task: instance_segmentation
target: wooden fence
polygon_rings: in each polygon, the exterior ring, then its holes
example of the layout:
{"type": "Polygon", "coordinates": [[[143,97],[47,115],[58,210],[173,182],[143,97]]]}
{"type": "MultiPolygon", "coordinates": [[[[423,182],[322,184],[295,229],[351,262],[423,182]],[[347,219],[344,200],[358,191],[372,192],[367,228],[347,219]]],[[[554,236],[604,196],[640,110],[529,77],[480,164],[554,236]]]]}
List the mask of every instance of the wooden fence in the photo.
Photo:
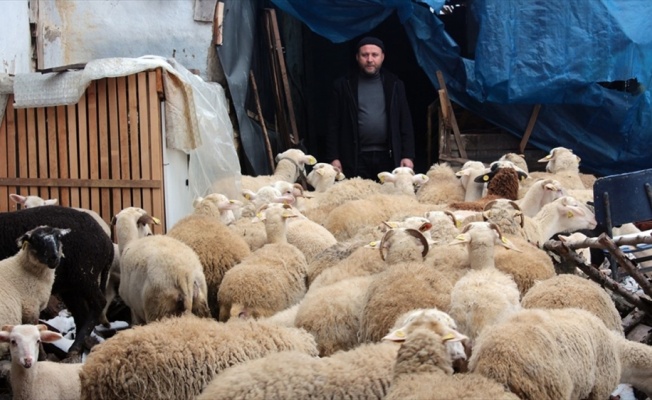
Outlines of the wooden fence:
{"type": "Polygon", "coordinates": [[[61,205],[91,209],[100,214],[107,222],[122,209],[129,206],[141,207],[161,220],[161,225],[155,228],[155,233],[164,233],[165,215],[163,178],[161,105],[162,89],[160,71],[148,71],[124,77],[103,79],[92,82],[78,103],[73,105],[42,108],[14,109],[10,98],[0,130],[0,212],[16,209],[8,194],[35,195],[45,198],[57,198],[61,205]]]}

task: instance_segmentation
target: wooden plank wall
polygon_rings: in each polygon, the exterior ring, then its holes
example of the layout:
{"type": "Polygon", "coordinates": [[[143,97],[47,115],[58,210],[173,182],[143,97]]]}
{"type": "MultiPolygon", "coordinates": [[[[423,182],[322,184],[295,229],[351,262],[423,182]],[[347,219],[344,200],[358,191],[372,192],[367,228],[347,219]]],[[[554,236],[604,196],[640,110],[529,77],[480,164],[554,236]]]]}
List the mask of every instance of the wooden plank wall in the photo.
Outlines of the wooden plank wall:
{"type": "Polygon", "coordinates": [[[60,205],[93,209],[107,222],[123,208],[131,206],[141,207],[161,220],[161,225],[154,228],[154,233],[165,233],[165,219],[162,150],[162,117],[158,89],[160,76],[155,70],[123,77],[102,79],[93,82],[76,105],[28,109],[14,109],[10,98],[0,129],[0,212],[16,210],[16,204],[10,200],[9,194],[37,195],[43,198],[57,198],[60,205]]]}

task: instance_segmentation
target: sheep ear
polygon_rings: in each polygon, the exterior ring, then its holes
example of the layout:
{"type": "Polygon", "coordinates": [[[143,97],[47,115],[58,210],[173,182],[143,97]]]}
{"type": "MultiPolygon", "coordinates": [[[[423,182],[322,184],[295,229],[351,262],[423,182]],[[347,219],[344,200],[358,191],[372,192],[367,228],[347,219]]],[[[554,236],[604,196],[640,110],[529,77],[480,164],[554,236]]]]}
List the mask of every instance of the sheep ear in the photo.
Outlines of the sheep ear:
{"type": "Polygon", "coordinates": [[[386,182],[394,182],[395,180],[395,175],[390,172],[381,172],[377,175],[379,179],[381,184],[383,184],[386,182]]]}
{"type": "Polygon", "coordinates": [[[522,250],[518,249],[514,244],[505,237],[501,235],[498,240],[500,241],[498,243],[502,245],[504,247],[518,252],[522,252],[522,250]]]}
{"type": "Polygon", "coordinates": [[[428,182],[429,178],[427,175],[423,174],[418,174],[414,176],[412,180],[414,185],[422,185],[428,182]]]}
{"type": "Polygon", "coordinates": [[[407,336],[405,332],[402,328],[400,328],[391,332],[381,339],[384,340],[396,342],[404,342],[407,336]]]}
{"type": "Polygon", "coordinates": [[[246,189],[245,189],[241,191],[242,195],[245,199],[250,201],[255,200],[256,196],[256,193],[250,190],[246,189]]]}
{"type": "Polygon", "coordinates": [[[317,162],[316,158],[311,155],[306,155],[304,159],[304,162],[308,165],[315,165],[317,162]]]}
{"type": "Polygon", "coordinates": [[[46,343],[50,343],[54,342],[63,338],[63,336],[59,333],[47,330],[43,330],[45,331],[40,331],[40,335],[41,341],[46,343]]]}
{"type": "Polygon", "coordinates": [[[468,169],[461,170],[455,173],[456,176],[459,177],[468,176],[470,173],[471,168],[466,168],[468,169]]]}
{"type": "Polygon", "coordinates": [[[464,341],[469,339],[468,337],[454,330],[450,329],[446,335],[442,336],[442,342],[459,342],[464,341]]]}
{"type": "Polygon", "coordinates": [[[62,237],[66,235],[71,232],[71,229],[67,228],[68,229],[58,229],[59,238],[60,237],[62,237]]]}
{"type": "Polygon", "coordinates": [[[54,198],[56,199],[52,199],[44,200],[44,205],[54,205],[58,204],[58,199],[54,198]]]}
{"type": "Polygon", "coordinates": [[[23,205],[27,199],[25,196],[23,196],[16,194],[10,194],[10,199],[16,203],[19,204],[23,205]]]}
{"type": "Polygon", "coordinates": [[[466,233],[464,233],[456,236],[455,240],[449,243],[449,245],[465,244],[469,242],[470,240],[470,235],[466,233]]]}
{"type": "Polygon", "coordinates": [[[193,208],[197,208],[200,203],[203,202],[204,198],[200,196],[194,199],[192,204],[193,208]]]}
{"type": "Polygon", "coordinates": [[[14,326],[15,325],[3,325],[0,331],[5,332],[11,332],[13,330],[14,326]]]}
{"type": "Polygon", "coordinates": [[[485,183],[489,181],[495,174],[496,173],[492,171],[481,175],[480,175],[474,179],[474,182],[479,183],[485,183]]]}

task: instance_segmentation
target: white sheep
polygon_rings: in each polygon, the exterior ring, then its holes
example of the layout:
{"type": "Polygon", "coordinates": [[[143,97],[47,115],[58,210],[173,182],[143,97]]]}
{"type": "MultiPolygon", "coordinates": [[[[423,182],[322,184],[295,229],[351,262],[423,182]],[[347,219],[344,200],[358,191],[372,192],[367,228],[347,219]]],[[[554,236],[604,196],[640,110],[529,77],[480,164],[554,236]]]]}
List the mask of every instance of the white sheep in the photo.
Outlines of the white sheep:
{"type": "MultiPolygon", "coordinates": [[[[568,190],[583,189],[592,189],[592,182],[596,179],[589,175],[580,173],[579,166],[581,159],[573,153],[571,149],[561,147],[557,147],[550,150],[550,153],[537,162],[546,163],[546,172],[533,172],[531,175],[532,178],[551,178],[559,181],[564,188],[568,190]],[[585,179],[588,185],[583,184],[585,179]]],[[[529,180],[524,182],[523,189],[526,190],[532,181],[529,180]]]]}
{"type": "Polygon", "coordinates": [[[524,227],[527,238],[530,242],[540,247],[556,233],[565,232],[570,232],[583,229],[591,229],[595,228],[597,224],[594,213],[584,204],[569,196],[563,196],[546,205],[532,218],[526,218],[524,227]]]}
{"type": "Polygon", "coordinates": [[[307,199],[299,199],[297,206],[303,214],[315,222],[322,223],[329,213],[338,206],[349,201],[367,198],[371,195],[379,193],[386,187],[373,180],[355,177],[353,178],[345,179],[330,187],[324,193],[316,193],[316,196],[308,201],[303,201],[307,199]]]}
{"type": "Polygon", "coordinates": [[[393,183],[394,188],[387,193],[393,194],[401,194],[412,195],[419,187],[428,182],[429,178],[426,174],[415,174],[412,168],[404,167],[399,167],[390,172],[385,171],[379,173],[378,177],[381,183],[385,186],[390,186],[386,183],[393,183]]]}
{"type": "Polygon", "coordinates": [[[274,352],[295,350],[315,357],[317,353],[313,336],[300,329],[283,327],[263,322],[234,320],[225,324],[206,318],[198,318],[192,315],[185,315],[180,317],[167,318],[150,324],[122,331],[103,343],[94,347],[88,356],[80,373],[82,399],[89,400],[112,399],[193,399],[218,375],[244,361],[262,357],[274,352]]]}
{"type": "Polygon", "coordinates": [[[204,197],[199,196],[193,200],[193,213],[202,215],[219,216],[220,220],[226,225],[232,224],[238,219],[241,214],[241,208],[243,207],[243,203],[237,200],[233,200],[222,194],[218,193],[212,193],[204,197]]]}
{"type": "Polygon", "coordinates": [[[287,219],[298,216],[290,206],[275,204],[271,204],[266,208],[262,210],[260,218],[265,221],[265,228],[267,236],[267,244],[252,253],[224,274],[218,293],[218,300],[220,308],[219,317],[220,321],[227,321],[230,317],[250,318],[268,317],[299,302],[306,292],[306,273],[307,263],[305,255],[296,247],[287,242],[287,219]]]}
{"type": "Polygon", "coordinates": [[[446,162],[441,164],[433,164],[426,174],[430,180],[420,187],[416,194],[418,201],[422,203],[433,204],[446,204],[458,201],[464,201],[465,195],[465,190],[455,172],[446,162]]]}
{"type": "Polygon", "coordinates": [[[341,181],[345,179],[344,174],[337,168],[328,163],[316,163],[313,167],[312,171],[307,175],[306,180],[314,189],[314,191],[319,193],[324,192],[335,184],[335,182],[341,181]]]}
{"type": "Polygon", "coordinates": [[[23,323],[36,324],[40,313],[46,307],[50,297],[55,277],[55,270],[64,256],[61,238],[70,232],[70,229],[61,229],[45,226],[41,226],[27,232],[16,240],[20,250],[13,256],[0,261],[0,300],[0,325],[8,324],[15,325],[23,323]]]}
{"type": "Polygon", "coordinates": [[[395,229],[387,232],[379,247],[382,258],[386,261],[387,269],[375,275],[374,279],[367,290],[364,307],[362,311],[359,335],[360,342],[370,342],[379,341],[387,332],[399,315],[416,308],[437,308],[441,310],[447,310],[450,304],[450,293],[452,285],[447,277],[431,265],[426,264],[423,260],[428,252],[428,243],[420,232],[412,229],[395,229]]]}
{"type": "Polygon", "coordinates": [[[81,394],[79,373],[82,367],[82,363],[59,363],[48,361],[38,361],[40,342],[50,343],[63,338],[59,333],[49,331],[45,325],[5,325],[0,332],[0,342],[10,343],[11,359],[10,382],[14,400],[34,400],[38,399],[65,400],[73,400],[81,398],[81,394]]]}
{"type": "Polygon", "coordinates": [[[651,395],[652,391],[652,349],[644,344],[632,342],[607,328],[602,321],[590,312],[575,308],[559,309],[524,309],[500,323],[485,330],[476,341],[469,363],[470,370],[502,383],[522,399],[607,399],[620,383],[629,383],[651,395]]]}
{"type": "Polygon", "coordinates": [[[527,163],[523,154],[507,153],[500,157],[498,161],[508,161],[512,163],[523,171],[529,174],[529,169],[527,163]]]}
{"type": "Polygon", "coordinates": [[[307,155],[302,151],[298,149],[290,149],[278,154],[275,159],[277,164],[273,175],[262,175],[254,177],[243,175],[241,179],[241,189],[255,192],[262,187],[270,185],[279,180],[281,180],[293,183],[305,172],[305,165],[312,165],[316,164],[316,160],[312,155],[307,155]]]}
{"type": "Polygon", "coordinates": [[[540,179],[535,182],[527,191],[524,196],[516,201],[524,215],[528,217],[533,217],[540,211],[542,207],[560,197],[564,196],[564,190],[559,181],[552,179],[540,179]]]}
{"type": "Polygon", "coordinates": [[[197,255],[201,263],[206,281],[208,306],[213,317],[217,319],[219,315],[218,291],[225,273],[235,265],[251,254],[249,246],[244,239],[236,234],[226,225],[222,216],[223,206],[228,207],[229,201],[213,195],[209,195],[204,198],[197,199],[193,204],[194,212],[178,221],[168,232],[167,236],[178,240],[189,246],[197,255]]]}
{"type": "Polygon", "coordinates": [[[359,276],[341,280],[331,285],[311,288],[299,304],[293,323],[296,327],[303,328],[314,336],[321,357],[329,356],[338,351],[347,351],[358,345],[358,332],[360,325],[360,315],[362,310],[367,289],[373,278],[372,276],[359,276]]]}
{"type": "MultiPolygon", "coordinates": [[[[361,345],[351,350],[338,352],[328,357],[312,357],[293,351],[276,353],[232,367],[220,373],[203,391],[197,400],[230,399],[269,399],[273,398],[286,399],[345,399],[349,398],[372,399],[382,399],[390,387],[393,367],[400,344],[399,340],[409,337],[414,329],[435,329],[440,336],[456,335],[453,330],[424,312],[408,324],[387,335],[387,340],[377,343],[361,345]]],[[[459,357],[459,346],[450,346],[451,357],[459,357]]]]}
{"type": "Polygon", "coordinates": [[[591,312],[603,321],[606,327],[611,330],[623,334],[622,319],[610,295],[595,282],[575,275],[567,274],[561,274],[535,284],[522,298],[521,305],[525,308],[544,308],[548,309],[567,308],[579,308],[591,312]]]}
{"type": "Polygon", "coordinates": [[[483,222],[475,222],[466,226],[453,244],[466,244],[469,249],[469,261],[471,270],[455,283],[451,292],[450,314],[457,322],[460,332],[474,340],[484,328],[496,323],[520,309],[520,292],[512,277],[495,268],[494,253],[494,245],[501,245],[507,248],[516,249],[509,240],[501,234],[499,229],[494,224],[483,222]]]}
{"type": "Polygon", "coordinates": [[[115,216],[116,231],[121,252],[120,260],[121,276],[119,288],[119,296],[132,311],[132,324],[147,323],[165,316],[182,314],[191,312],[199,316],[210,316],[207,301],[207,287],[202,265],[196,253],[186,244],[176,239],[163,235],[154,235],[138,238],[138,222],[149,223],[154,219],[145,210],[135,207],[127,207],[115,216]]]}
{"type": "Polygon", "coordinates": [[[454,364],[447,347],[452,341],[463,340],[463,336],[450,333],[440,333],[435,329],[420,328],[414,329],[405,339],[398,351],[390,388],[385,399],[389,400],[418,399],[444,400],[455,399],[464,399],[468,400],[483,399],[518,400],[517,396],[506,391],[502,385],[481,375],[473,373],[454,373],[454,364]]]}
{"type": "Polygon", "coordinates": [[[478,200],[483,196],[483,192],[486,187],[485,182],[476,182],[475,179],[489,171],[482,162],[476,161],[467,161],[456,174],[460,179],[460,182],[465,190],[465,194],[464,201],[466,202],[478,200]]]}

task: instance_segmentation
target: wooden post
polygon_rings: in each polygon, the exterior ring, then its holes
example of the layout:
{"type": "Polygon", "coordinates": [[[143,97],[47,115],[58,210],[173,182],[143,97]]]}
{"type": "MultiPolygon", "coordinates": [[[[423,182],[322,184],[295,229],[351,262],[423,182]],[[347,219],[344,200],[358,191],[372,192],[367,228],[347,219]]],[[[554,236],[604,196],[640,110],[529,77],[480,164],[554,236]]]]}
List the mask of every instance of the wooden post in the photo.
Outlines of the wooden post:
{"type": "Polygon", "coordinates": [[[460,155],[461,159],[467,159],[467,154],[462,140],[460,131],[456,119],[455,115],[452,109],[452,104],[448,95],[444,78],[442,72],[438,70],[436,73],[440,86],[440,90],[443,90],[445,99],[441,105],[442,109],[447,108],[447,110],[443,113],[448,113],[450,122],[458,148],[460,155]]]}
{"type": "Polygon", "coordinates": [[[261,105],[256,82],[254,74],[252,70],[250,70],[250,78],[254,95],[257,111],[260,122],[262,129],[266,147],[268,158],[270,165],[272,173],[275,168],[274,159],[264,118],[261,105]]]}
{"type": "Polygon", "coordinates": [[[538,116],[542,104],[537,104],[533,109],[532,113],[525,132],[519,146],[519,150],[520,154],[525,154],[525,148],[532,132],[538,116]]]}

